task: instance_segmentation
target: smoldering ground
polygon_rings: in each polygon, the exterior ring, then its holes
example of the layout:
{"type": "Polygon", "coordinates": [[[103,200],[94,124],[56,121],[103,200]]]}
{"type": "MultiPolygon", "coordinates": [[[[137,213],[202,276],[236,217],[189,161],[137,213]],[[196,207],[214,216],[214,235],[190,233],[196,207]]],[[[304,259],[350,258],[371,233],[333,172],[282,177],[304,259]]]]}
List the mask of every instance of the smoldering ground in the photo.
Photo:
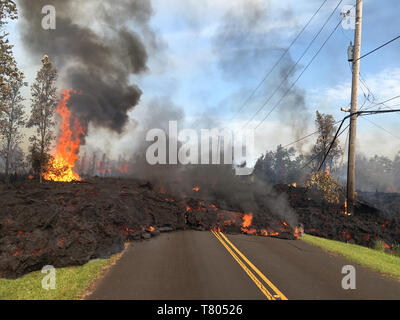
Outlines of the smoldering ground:
{"type": "Polygon", "coordinates": [[[137,142],[133,152],[132,165],[134,169],[134,177],[149,180],[156,190],[165,190],[176,198],[185,199],[192,197],[209,201],[216,204],[221,208],[243,212],[252,212],[256,215],[270,214],[287,222],[292,226],[296,226],[297,220],[293,211],[288,204],[284,194],[277,194],[272,187],[263,181],[255,180],[248,176],[236,176],[233,164],[224,164],[225,158],[225,151],[221,143],[220,163],[212,165],[213,149],[213,140],[209,138],[206,150],[201,147],[201,129],[211,129],[220,128],[219,122],[213,118],[201,116],[189,119],[184,115],[183,110],[168,100],[153,100],[147,108],[152,110],[152,116],[142,117],[139,125],[131,133],[137,142]],[[168,135],[168,121],[177,121],[179,130],[189,128],[196,130],[199,138],[196,148],[198,156],[198,164],[181,164],[178,160],[178,164],[169,164],[169,144],[176,144],[177,148],[172,156],[177,158],[181,147],[189,140],[176,140],[168,135]],[[157,137],[152,141],[146,141],[147,132],[155,128],[161,129],[166,133],[167,143],[166,148],[167,152],[166,156],[167,164],[150,165],[146,156],[149,146],[157,142],[157,137]],[[201,164],[201,157],[205,158],[208,154],[209,164],[201,164]],[[192,189],[199,187],[197,192],[192,189]]]}

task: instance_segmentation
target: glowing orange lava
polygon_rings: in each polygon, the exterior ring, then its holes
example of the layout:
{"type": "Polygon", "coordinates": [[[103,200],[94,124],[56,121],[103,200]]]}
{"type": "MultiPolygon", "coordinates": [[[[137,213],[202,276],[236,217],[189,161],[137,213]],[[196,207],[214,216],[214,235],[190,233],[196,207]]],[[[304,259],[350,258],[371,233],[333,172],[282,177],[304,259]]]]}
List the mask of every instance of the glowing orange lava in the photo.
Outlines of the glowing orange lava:
{"type": "Polygon", "coordinates": [[[57,148],[53,159],[50,164],[50,169],[43,175],[44,179],[59,182],[64,182],[79,181],[80,177],[74,170],[75,164],[79,157],[78,155],[79,151],[81,136],[85,136],[86,132],[85,128],[80,124],[78,118],[72,115],[67,106],[67,105],[72,93],[76,93],[72,89],[62,90],[62,97],[57,106],[57,113],[61,116],[62,120],[57,144],[57,148]]]}
{"type": "Polygon", "coordinates": [[[242,218],[243,220],[241,229],[243,233],[245,233],[255,235],[257,234],[257,230],[253,228],[248,228],[250,227],[252,223],[253,215],[252,213],[245,213],[242,218]]]}

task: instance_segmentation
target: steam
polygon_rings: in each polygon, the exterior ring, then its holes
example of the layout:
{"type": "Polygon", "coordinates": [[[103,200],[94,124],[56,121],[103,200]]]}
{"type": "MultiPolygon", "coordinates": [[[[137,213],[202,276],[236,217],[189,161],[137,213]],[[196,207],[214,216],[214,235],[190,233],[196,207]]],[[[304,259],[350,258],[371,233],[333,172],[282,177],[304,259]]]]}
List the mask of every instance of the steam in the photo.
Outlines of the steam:
{"type": "Polygon", "coordinates": [[[59,69],[63,85],[78,91],[71,99],[69,106],[75,114],[86,124],[91,123],[96,126],[110,129],[120,134],[128,120],[128,112],[138,104],[142,93],[138,86],[132,85],[130,79],[131,75],[140,74],[146,71],[148,56],[146,48],[146,44],[153,50],[156,46],[156,40],[148,24],[152,13],[151,2],[144,0],[100,1],[90,0],[85,2],[74,0],[44,0],[19,0],[22,23],[20,30],[24,44],[37,60],[46,53],[54,61],[55,67],[59,69]],[[43,17],[41,13],[42,7],[51,4],[57,9],[56,30],[43,30],[41,23],[43,17]],[[88,24],[91,20],[96,22],[88,24]]]}

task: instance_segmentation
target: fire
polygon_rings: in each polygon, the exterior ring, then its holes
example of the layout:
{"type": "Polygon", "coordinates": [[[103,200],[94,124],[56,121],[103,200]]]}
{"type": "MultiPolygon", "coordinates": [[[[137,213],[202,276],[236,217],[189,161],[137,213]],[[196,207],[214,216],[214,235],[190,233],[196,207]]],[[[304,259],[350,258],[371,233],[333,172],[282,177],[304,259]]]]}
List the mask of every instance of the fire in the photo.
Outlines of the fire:
{"type": "Polygon", "coordinates": [[[197,186],[195,186],[192,190],[196,192],[199,192],[200,188],[197,186]]]}
{"type": "Polygon", "coordinates": [[[58,104],[56,112],[60,115],[62,119],[56,152],[52,161],[51,162],[49,171],[43,174],[44,179],[53,181],[64,182],[79,181],[80,177],[74,170],[75,164],[79,157],[78,155],[79,151],[81,136],[86,134],[85,128],[81,125],[76,117],[72,115],[67,106],[67,105],[72,93],[74,93],[72,89],[62,90],[62,97],[58,104]]]}
{"type": "Polygon", "coordinates": [[[242,226],[241,228],[242,232],[249,234],[255,235],[257,234],[257,230],[253,228],[248,228],[250,227],[252,223],[253,215],[252,213],[247,213],[249,214],[244,213],[242,220],[243,218],[242,226]]]}
{"type": "Polygon", "coordinates": [[[301,227],[296,227],[294,231],[294,235],[296,239],[298,239],[303,235],[304,231],[305,230],[301,227]]]}
{"type": "Polygon", "coordinates": [[[347,215],[348,215],[347,203],[347,199],[346,198],[344,205],[344,214],[347,215]]]}
{"type": "Polygon", "coordinates": [[[247,228],[251,226],[252,220],[253,218],[252,213],[247,214],[245,213],[243,217],[243,221],[242,226],[243,228],[247,228]]]}
{"type": "Polygon", "coordinates": [[[327,177],[330,176],[330,169],[327,167],[325,171],[327,177]]]}
{"type": "Polygon", "coordinates": [[[385,242],[383,242],[385,248],[389,250],[392,248],[385,242]]]}
{"type": "Polygon", "coordinates": [[[124,161],[118,168],[117,170],[122,174],[128,174],[129,172],[130,166],[129,168],[129,163],[128,163],[124,161]]]}
{"type": "Polygon", "coordinates": [[[167,192],[165,188],[164,188],[161,184],[159,189],[161,189],[159,191],[160,193],[165,195],[167,192]]]}

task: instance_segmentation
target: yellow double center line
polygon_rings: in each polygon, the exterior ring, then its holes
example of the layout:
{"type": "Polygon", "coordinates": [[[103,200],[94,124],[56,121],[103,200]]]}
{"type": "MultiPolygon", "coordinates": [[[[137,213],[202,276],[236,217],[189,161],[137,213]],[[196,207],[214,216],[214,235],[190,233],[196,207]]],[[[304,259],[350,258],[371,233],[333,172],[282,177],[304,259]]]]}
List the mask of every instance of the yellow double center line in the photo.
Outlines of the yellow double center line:
{"type": "Polygon", "coordinates": [[[211,231],[214,235],[221,243],[227,250],[235,260],[258,287],[262,293],[266,296],[268,300],[288,300],[284,294],[269,280],[268,280],[266,276],[244,256],[232,243],[224,234],[218,231],[211,231]],[[259,278],[249,269],[251,268],[259,277],[259,278]]]}

